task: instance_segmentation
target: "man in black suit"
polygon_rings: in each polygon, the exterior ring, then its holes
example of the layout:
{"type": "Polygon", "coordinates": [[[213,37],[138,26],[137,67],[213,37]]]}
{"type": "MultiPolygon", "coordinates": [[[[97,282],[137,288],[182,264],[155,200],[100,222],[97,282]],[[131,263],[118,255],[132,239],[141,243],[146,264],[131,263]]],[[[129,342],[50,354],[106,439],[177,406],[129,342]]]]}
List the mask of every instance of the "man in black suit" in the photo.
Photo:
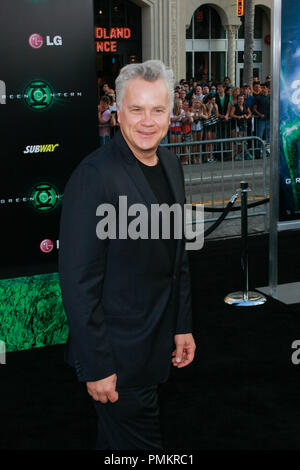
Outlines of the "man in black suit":
{"type": "Polygon", "coordinates": [[[88,393],[92,396],[98,416],[98,430],[97,449],[162,449],[157,400],[157,386],[168,379],[171,365],[181,368],[191,363],[194,357],[195,345],[192,333],[189,268],[183,236],[177,238],[174,215],[169,237],[163,237],[161,225],[158,236],[127,236],[136,220],[132,217],[137,206],[148,209],[147,230],[152,233],[153,225],[152,206],[160,204],[184,206],[185,201],[183,171],[180,162],[174,154],[159,145],[168,130],[173,102],[173,73],[159,61],[148,61],[142,64],[130,64],[122,69],[116,81],[117,113],[120,130],[110,142],[85,158],[74,171],[65,188],[60,233],[59,272],[64,305],[69,324],[69,335],[67,349],[67,361],[76,369],[79,380],[86,383],[88,393]],[[108,212],[115,216],[111,226],[107,221],[108,212]],[[128,232],[124,232],[124,213],[126,217],[128,232]]]}

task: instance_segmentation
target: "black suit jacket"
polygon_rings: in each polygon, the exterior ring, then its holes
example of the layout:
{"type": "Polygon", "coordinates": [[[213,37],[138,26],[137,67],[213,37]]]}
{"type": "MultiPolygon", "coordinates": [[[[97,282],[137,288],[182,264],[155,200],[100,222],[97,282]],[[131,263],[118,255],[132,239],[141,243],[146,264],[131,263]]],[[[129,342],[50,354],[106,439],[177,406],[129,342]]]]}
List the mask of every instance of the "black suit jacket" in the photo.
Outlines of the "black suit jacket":
{"type": "MultiPolygon", "coordinates": [[[[119,195],[127,196],[128,206],[134,203],[144,203],[148,208],[157,201],[136,159],[119,131],[109,143],[93,152],[80,163],[71,176],[65,188],[60,228],[59,271],[63,302],[69,325],[69,335],[66,354],[67,362],[75,367],[80,381],[100,380],[112,374],[117,373],[117,387],[147,386],[167,380],[171,364],[171,353],[174,347],[174,334],[191,332],[191,313],[189,267],[183,239],[177,241],[175,261],[171,261],[166,247],[162,240],[144,239],[118,239],[100,240],[96,234],[96,226],[100,219],[96,214],[97,207],[104,203],[112,204],[118,213],[119,195]]],[[[180,162],[174,154],[166,149],[158,148],[158,155],[170,183],[175,200],[183,205],[185,201],[183,173],[180,162]]]]}

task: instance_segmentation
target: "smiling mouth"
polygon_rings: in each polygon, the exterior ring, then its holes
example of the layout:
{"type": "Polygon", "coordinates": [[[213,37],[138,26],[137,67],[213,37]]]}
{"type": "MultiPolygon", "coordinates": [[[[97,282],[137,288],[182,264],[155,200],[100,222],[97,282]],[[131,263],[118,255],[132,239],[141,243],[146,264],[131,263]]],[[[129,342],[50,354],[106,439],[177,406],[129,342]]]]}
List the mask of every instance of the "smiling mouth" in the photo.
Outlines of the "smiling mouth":
{"type": "Polygon", "coordinates": [[[156,133],[154,132],[149,132],[139,131],[139,133],[140,135],[148,137],[148,136],[152,136],[156,133]]]}

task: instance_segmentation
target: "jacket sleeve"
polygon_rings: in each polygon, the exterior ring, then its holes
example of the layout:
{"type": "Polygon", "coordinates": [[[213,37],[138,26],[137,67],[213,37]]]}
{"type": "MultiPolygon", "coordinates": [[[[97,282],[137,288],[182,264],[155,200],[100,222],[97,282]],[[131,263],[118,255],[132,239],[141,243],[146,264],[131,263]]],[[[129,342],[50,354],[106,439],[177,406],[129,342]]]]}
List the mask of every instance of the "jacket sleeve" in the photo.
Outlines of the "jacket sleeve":
{"type": "Polygon", "coordinates": [[[102,181],[100,172],[90,162],[79,165],[72,175],[65,188],[60,226],[59,243],[59,272],[63,303],[69,326],[69,342],[76,368],[79,381],[93,381],[102,379],[116,372],[113,354],[110,344],[101,303],[102,292],[105,273],[105,265],[109,241],[97,239],[96,230],[97,219],[96,208],[103,202],[108,202],[105,193],[105,187],[102,181]]]}
{"type": "MultiPolygon", "coordinates": [[[[183,233],[183,239],[181,245],[181,250],[178,273],[177,294],[178,311],[177,318],[175,334],[184,334],[192,332],[192,318],[191,295],[190,272],[189,262],[187,252],[185,246],[185,239],[183,233]]],[[[184,190],[184,176],[182,166],[178,158],[181,176],[181,183],[183,186],[183,192],[184,190]]]]}

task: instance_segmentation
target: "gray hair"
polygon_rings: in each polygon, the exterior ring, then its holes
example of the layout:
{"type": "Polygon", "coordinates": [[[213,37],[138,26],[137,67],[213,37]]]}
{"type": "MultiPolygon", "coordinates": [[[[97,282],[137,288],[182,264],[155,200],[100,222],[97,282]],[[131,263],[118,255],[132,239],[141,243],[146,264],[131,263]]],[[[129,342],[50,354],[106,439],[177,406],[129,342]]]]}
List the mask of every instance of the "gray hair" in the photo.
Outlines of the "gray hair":
{"type": "Polygon", "coordinates": [[[116,94],[116,103],[121,111],[122,105],[122,101],[125,87],[129,80],[136,78],[140,78],[150,82],[154,81],[161,78],[165,80],[167,86],[170,103],[170,109],[174,108],[173,107],[174,97],[174,77],[172,69],[165,66],[163,62],[159,60],[149,60],[142,63],[137,63],[129,64],[123,67],[120,72],[115,82],[116,94]]]}

